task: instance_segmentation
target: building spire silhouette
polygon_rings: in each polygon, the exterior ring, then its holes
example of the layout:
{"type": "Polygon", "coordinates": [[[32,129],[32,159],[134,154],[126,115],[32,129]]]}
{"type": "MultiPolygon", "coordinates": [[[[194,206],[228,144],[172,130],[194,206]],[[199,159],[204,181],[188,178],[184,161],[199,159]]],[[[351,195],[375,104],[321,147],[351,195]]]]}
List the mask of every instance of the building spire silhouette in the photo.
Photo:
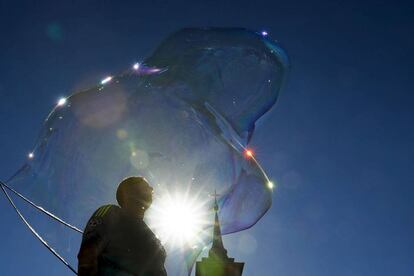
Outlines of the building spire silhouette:
{"type": "Polygon", "coordinates": [[[217,257],[223,259],[228,259],[227,252],[227,251],[224,247],[224,245],[222,239],[221,230],[218,216],[218,212],[219,208],[217,200],[217,194],[215,190],[214,194],[215,200],[214,208],[215,214],[215,219],[213,235],[213,241],[211,249],[209,251],[209,257],[217,257]]]}
{"type": "Polygon", "coordinates": [[[213,233],[212,246],[209,251],[208,258],[204,258],[196,264],[196,276],[241,276],[243,271],[244,263],[236,262],[235,263],[234,258],[228,258],[227,251],[224,247],[221,231],[220,223],[218,215],[219,207],[217,199],[218,195],[215,190],[214,195],[215,199],[214,204],[215,219],[213,233]]]}

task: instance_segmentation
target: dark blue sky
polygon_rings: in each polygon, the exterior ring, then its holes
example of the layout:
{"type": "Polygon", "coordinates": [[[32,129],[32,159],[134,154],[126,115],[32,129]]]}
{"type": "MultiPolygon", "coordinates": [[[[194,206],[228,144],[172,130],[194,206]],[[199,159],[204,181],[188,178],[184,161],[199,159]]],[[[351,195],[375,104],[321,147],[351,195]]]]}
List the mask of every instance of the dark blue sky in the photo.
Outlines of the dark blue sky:
{"type": "MultiPolygon", "coordinates": [[[[285,276],[334,275],[412,275],[414,255],[414,133],[413,126],[414,86],[412,80],[414,60],[414,7],[401,1],[247,1],[154,1],[66,1],[0,2],[0,154],[0,177],[5,180],[22,164],[34,143],[43,120],[58,98],[78,88],[93,85],[107,74],[125,69],[138,59],[147,56],[166,35],[182,27],[215,26],[244,27],[256,30],[266,29],[288,52],[292,66],[288,83],[275,108],[259,125],[253,140],[259,158],[271,177],[280,183],[274,193],[274,203],[267,215],[252,229],[225,239],[230,255],[246,262],[245,275],[281,275],[285,276]]],[[[4,198],[0,197],[1,218],[0,275],[72,275],[31,236],[20,222],[4,198]]]]}

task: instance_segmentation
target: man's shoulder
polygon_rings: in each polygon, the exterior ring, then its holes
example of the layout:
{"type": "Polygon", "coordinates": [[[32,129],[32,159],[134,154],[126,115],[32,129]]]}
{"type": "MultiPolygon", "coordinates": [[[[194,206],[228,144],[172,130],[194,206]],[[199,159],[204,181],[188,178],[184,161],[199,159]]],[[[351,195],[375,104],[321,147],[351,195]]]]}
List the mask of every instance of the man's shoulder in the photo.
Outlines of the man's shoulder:
{"type": "Polygon", "coordinates": [[[106,205],[104,205],[100,207],[93,213],[92,218],[100,218],[102,219],[108,216],[111,216],[116,215],[120,213],[120,207],[116,205],[110,204],[106,205]]]}
{"type": "Polygon", "coordinates": [[[115,205],[104,205],[100,207],[93,213],[86,226],[84,231],[84,235],[87,237],[91,235],[95,235],[92,233],[101,232],[105,232],[109,226],[117,222],[117,218],[119,213],[120,207],[119,207],[115,205]]]}

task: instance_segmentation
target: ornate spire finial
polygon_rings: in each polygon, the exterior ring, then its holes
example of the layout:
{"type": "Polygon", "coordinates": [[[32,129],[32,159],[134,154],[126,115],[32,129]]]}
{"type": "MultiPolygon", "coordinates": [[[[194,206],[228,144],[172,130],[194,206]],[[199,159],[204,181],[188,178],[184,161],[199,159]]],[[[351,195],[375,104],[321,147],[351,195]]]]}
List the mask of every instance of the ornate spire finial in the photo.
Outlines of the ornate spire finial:
{"type": "Polygon", "coordinates": [[[214,196],[215,202],[214,209],[217,214],[218,211],[218,207],[219,209],[217,199],[218,193],[217,195],[216,188],[213,195],[214,196]]]}

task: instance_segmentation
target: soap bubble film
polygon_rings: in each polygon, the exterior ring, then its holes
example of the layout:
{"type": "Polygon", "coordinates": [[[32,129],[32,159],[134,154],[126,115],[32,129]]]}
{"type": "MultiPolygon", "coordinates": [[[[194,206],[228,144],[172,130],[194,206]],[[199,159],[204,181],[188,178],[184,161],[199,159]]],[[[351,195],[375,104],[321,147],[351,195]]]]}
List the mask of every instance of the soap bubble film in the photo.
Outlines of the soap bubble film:
{"type": "MultiPolygon", "coordinates": [[[[193,200],[199,200],[203,212],[211,214],[214,198],[208,196],[217,190],[220,208],[219,215],[223,234],[240,231],[254,225],[271,206],[272,194],[268,178],[255,158],[246,158],[245,151],[255,130],[255,123],[275,104],[286,77],[288,61],[284,52],[268,35],[243,29],[225,28],[210,28],[206,29],[184,29],[171,35],[150,56],[121,74],[105,77],[94,87],[59,100],[43,124],[40,135],[25,164],[8,180],[8,184],[37,204],[78,228],[83,229],[90,216],[99,206],[110,203],[116,204],[115,193],[119,182],[127,176],[136,175],[144,176],[155,189],[154,202],[147,215],[147,224],[152,225],[151,217],[157,216],[157,200],[168,194],[181,193],[193,200]]],[[[49,219],[15,198],[23,213],[45,239],[76,267],[76,255],[79,249],[81,235],[49,219]]],[[[185,269],[177,259],[196,255],[203,247],[208,246],[213,218],[210,214],[204,227],[206,235],[180,249],[166,244],[167,254],[166,264],[168,275],[186,275],[185,269]]]]}

